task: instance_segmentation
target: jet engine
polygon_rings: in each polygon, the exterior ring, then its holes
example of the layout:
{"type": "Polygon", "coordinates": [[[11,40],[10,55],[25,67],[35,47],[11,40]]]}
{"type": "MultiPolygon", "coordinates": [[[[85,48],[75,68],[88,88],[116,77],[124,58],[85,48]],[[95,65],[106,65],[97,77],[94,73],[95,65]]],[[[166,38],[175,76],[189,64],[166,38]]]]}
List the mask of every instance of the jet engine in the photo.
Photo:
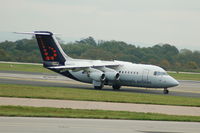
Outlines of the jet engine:
{"type": "Polygon", "coordinates": [[[106,79],[113,81],[114,80],[119,80],[120,76],[120,74],[118,72],[114,71],[110,72],[109,70],[109,72],[105,72],[105,75],[106,79]]]}
{"type": "Polygon", "coordinates": [[[93,70],[89,73],[89,77],[94,80],[97,81],[104,81],[105,79],[105,75],[102,71],[95,69],[90,69],[93,70]]]}
{"type": "Polygon", "coordinates": [[[116,70],[106,67],[101,67],[103,68],[98,68],[105,73],[105,75],[106,79],[110,81],[119,80],[120,76],[120,75],[116,70]]]}

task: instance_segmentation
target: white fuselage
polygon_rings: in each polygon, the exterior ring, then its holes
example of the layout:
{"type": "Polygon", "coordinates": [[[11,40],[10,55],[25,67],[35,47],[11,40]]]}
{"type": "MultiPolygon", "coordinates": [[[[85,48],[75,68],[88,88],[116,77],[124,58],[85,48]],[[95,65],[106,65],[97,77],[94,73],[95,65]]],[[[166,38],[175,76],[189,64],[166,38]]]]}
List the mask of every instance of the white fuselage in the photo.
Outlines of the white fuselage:
{"type": "MultiPolygon", "coordinates": [[[[106,80],[104,84],[106,85],[110,85],[117,84],[121,86],[130,86],[139,87],[158,88],[167,88],[171,87],[176,86],[179,84],[176,80],[167,74],[165,70],[157,66],[153,65],[136,64],[128,62],[120,61],[110,61],[111,63],[117,63],[121,65],[119,67],[115,67],[114,70],[119,73],[120,77],[119,80],[106,80]]],[[[70,73],[77,79],[82,82],[89,83],[93,83],[93,79],[89,76],[87,72],[84,72],[84,70],[69,70],[70,73]]],[[[91,60],[84,60],[74,59],[76,60],[66,62],[68,65],[71,64],[75,65],[74,64],[78,65],[79,64],[83,65],[90,64],[91,66],[91,63],[96,65],[97,64],[101,64],[108,63],[109,61],[91,60]]],[[[100,68],[94,68],[100,70],[102,69],[100,68]]]]}

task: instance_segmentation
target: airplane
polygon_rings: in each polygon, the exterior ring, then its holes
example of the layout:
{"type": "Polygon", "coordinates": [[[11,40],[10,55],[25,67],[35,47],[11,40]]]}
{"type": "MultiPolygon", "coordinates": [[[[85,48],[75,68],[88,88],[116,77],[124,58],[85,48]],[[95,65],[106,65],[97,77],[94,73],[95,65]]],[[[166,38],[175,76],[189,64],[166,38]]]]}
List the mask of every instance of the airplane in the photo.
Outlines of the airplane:
{"type": "Polygon", "coordinates": [[[67,77],[81,82],[94,84],[93,85],[95,89],[102,89],[106,85],[112,86],[113,90],[120,90],[121,86],[143,87],[148,88],[164,88],[163,91],[164,94],[168,94],[169,92],[168,88],[178,86],[179,82],[172,77],[168,75],[166,71],[159,66],[143,64],[139,64],[128,62],[115,60],[111,61],[93,60],[80,59],[76,59],[72,58],[65,54],[59,43],[52,32],[46,31],[35,31],[33,32],[19,32],[22,34],[30,34],[35,36],[40,50],[43,61],[43,67],[67,77]]]}

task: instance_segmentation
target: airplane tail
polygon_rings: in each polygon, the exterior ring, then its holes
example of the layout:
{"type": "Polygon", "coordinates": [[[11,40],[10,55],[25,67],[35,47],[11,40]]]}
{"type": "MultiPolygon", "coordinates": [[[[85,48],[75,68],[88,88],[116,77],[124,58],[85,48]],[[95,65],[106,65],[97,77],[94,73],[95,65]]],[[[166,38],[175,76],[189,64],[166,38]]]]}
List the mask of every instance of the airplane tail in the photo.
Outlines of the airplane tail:
{"type": "Polygon", "coordinates": [[[44,68],[45,67],[47,67],[60,65],[64,65],[66,60],[69,60],[73,58],[71,58],[65,54],[63,50],[57,40],[54,36],[53,33],[46,31],[36,31],[32,32],[26,32],[21,34],[31,34],[35,35],[41,54],[43,61],[44,68]]]}

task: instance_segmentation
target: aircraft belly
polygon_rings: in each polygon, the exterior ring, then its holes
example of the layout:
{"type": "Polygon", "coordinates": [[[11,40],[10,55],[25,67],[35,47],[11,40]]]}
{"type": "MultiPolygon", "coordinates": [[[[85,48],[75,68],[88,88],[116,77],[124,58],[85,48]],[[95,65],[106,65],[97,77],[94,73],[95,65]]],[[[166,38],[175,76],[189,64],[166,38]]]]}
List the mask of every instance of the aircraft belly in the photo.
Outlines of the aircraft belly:
{"type": "Polygon", "coordinates": [[[92,80],[85,74],[80,73],[82,72],[74,72],[70,70],[61,70],[49,69],[60,74],[74,80],[87,83],[92,83],[92,80]]]}
{"type": "Polygon", "coordinates": [[[92,83],[91,77],[90,79],[87,74],[83,74],[80,70],[79,72],[71,72],[71,74],[79,80],[79,81],[87,83],[92,83]]]}
{"type": "Polygon", "coordinates": [[[152,83],[151,77],[147,78],[149,79],[144,79],[141,75],[135,76],[137,75],[123,75],[125,76],[121,76],[120,79],[120,85],[125,86],[141,87],[154,87],[152,83]]]}

